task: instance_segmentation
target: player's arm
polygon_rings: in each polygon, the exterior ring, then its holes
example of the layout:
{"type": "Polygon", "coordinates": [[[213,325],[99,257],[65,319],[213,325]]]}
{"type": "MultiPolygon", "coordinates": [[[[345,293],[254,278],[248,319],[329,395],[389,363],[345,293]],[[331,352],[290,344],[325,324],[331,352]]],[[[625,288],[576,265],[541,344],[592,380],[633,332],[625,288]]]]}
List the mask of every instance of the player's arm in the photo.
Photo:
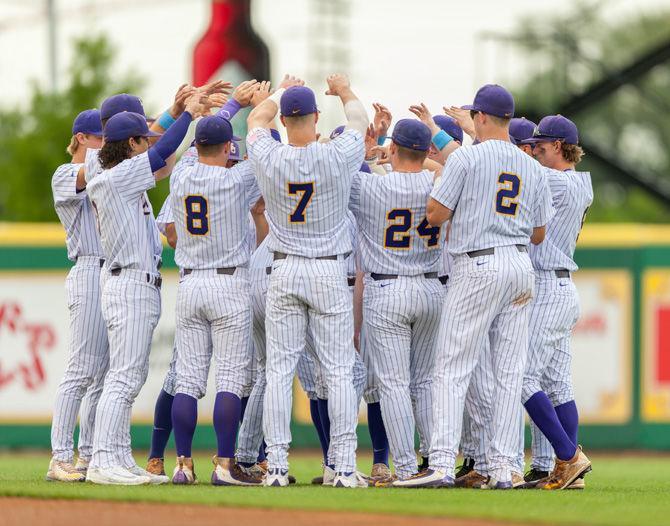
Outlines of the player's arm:
{"type": "Polygon", "coordinates": [[[546,233],[546,226],[539,227],[534,227],[530,239],[532,244],[538,245],[544,241],[546,233]]]}
{"type": "Polygon", "coordinates": [[[360,337],[363,321],[363,302],[364,280],[364,273],[361,271],[357,271],[355,280],[353,300],[354,302],[353,306],[354,320],[354,345],[357,351],[360,352],[360,337]]]}
{"type": "Polygon", "coordinates": [[[265,215],[265,203],[262,195],[251,208],[252,221],[254,222],[256,234],[256,247],[258,247],[269,233],[269,225],[265,215]]]}
{"type": "Polygon", "coordinates": [[[476,135],[473,121],[468,110],[453,106],[449,107],[444,106],[443,109],[446,114],[456,120],[456,121],[460,128],[474,140],[476,139],[476,135]]]}
{"type": "Polygon", "coordinates": [[[439,226],[452,218],[453,214],[453,210],[443,205],[438,201],[431,197],[430,197],[427,203],[426,212],[426,216],[427,220],[432,227],[439,226]]]}
{"type": "Polygon", "coordinates": [[[546,233],[546,224],[554,216],[555,210],[552,199],[552,193],[547,176],[544,170],[540,167],[537,172],[539,179],[539,183],[537,187],[536,199],[534,209],[534,227],[531,236],[531,243],[538,245],[544,241],[546,233]]]}
{"type": "Polygon", "coordinates": [[[425,124],[430,128],[431,132],[432,142],[439,154],[439,161],[444,163],[449,155],[459,147],[459,143],[443,130],[440,129],[434,121],[431,113],[424,103],[419,103],[421,104],[409,106],[409,111],[413,113],[425,124]]]}
{"type": "Polygon", "coordinates": [[[280,100],[282,95],[287,88],[294,86],[300,86],[304,85],[304,81],[293,76],[285,75],[285,76],[276,92],[269,96],[251,111],[247,120],[248,130],[260,127],[264,127],[275,118],[278,112],[280,100]]]}
{"type": "Polygon", "coordinates": [[[168,243],[171,248],[176,249],[177,241],[177,235],[176,228],[174,223],[169,223],[165,225],[165,235],[168,243]]]}
{"type": "Polygon", "coordinates": [[[334,74],[327,78],[328,89],[325,94],[339,97],[343,105],[345,115],[347,119],[346,127],[354,129],[365,135],[369,122],[368,116],[364,106],[351,89],[350,82],[346,75],[334,74]]]}
{"type": "Polygon", "coordinates": [[[453,214],[461,195],[465,182],[466,175],[467,175],[464,161],[460,159],[462,150],[450,157],[445,165],[440,176],[435,179],[434,186],[427,203],[426,212],[426,218],[431,226],[440,226],[444,223],[452,218],[453,214]]]}

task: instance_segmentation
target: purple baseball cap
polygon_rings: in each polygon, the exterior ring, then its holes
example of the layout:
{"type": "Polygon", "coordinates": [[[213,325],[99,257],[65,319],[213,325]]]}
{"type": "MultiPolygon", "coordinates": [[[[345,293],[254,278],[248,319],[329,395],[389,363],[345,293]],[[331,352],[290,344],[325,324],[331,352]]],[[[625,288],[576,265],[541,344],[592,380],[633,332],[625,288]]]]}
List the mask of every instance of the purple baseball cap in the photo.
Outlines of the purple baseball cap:
{"type": "Polygon", "coordinates": [[[286,117],[301,116],[319,112],[318,111],[314,92],[309,88],[305,86],[294,86],[287,89],[281,96],[280,103],[281,115],[286,117]]]}
{"type": "Polygon", "coordinates": [[[203,117],[197,124],[195,134],[195,143],[202,145],[213,145],[225,143],[233,140],[240,141],[238,137],[234,136],[232,125],[226,118],[214,115],[203,117]]]}
{"type": "Polygon", "coordinates": [[[522,142],[522,144],[534,144],[542,142],[547,142],[560,141],[569,144],[577,145],[579,142],[578,130],[576,126],[572,121],[561,115],[552,115],[543,117],[535,129],[532,137],[522,142]]]}
{"type": "Polygon", "coordinates": [[[114,115],[124,111],[136,113],[145,116],[144,108],[140,99],[136,96],[123,93],[121,94],[114,95],[104,100],[101,106],[100,113],[101,120],[109,119],[114,115]]]}
{"type": "Polygon", "coordinates": [[[329,136],[331,140],[334,139],[343,133],[345,127],[344,125],[340,125],[333,130],[329,136]]]}
{"type": "Polygon", "coordinates": [[[85,110],[78,114],[73,123],[72,130],[72,135],[76,135],[78,133],[82,133],[97,136],[102,136],[103,134],[100,116],[100,111],[97,109],[88,109],[90,110],[85,110]]]}
{"type": "Polygon", "coordinates": [[[161,135],[149,130],[144,116],[137,113],[124,111],[113,116],[108,120],[104,129],[104,137],[107,142],[115,142],[125,140],[131,137],[153,137],[161,135]]]}
{"type": "Polygon", "coordinates": [[[238,142],[234,140],[231,141],[230,149],[229,160],[236,161],[242,161],[243,159],[240,152],[240,148],[238,142]]]}
{"type": "Polygon", "coordinates": [[[270,131],[272,138],[276,141],[281,143],[281,136],[278,130],[274,129],[270,129],[270,131]]]}
{"type": "Polygon", "coordinates": [[[400,119],[395,126],[392,135],[392,141],[400,146],[419,151],[426,151],[430,148],[432,135],[429,127],[420,121],[413,119],[400,119]]]}
{"type": "Polygon", "coordinates": [[[433,118],[436,125],[442,130],[449,134],[453,139],[462,144],[463,140],[463,131],[458,124],[456,120],[448,116],[444,115],[438,115],[433,118]]]}
{"type": "Polygon", "coordinates": [[[510,118],[514,116],[514,99],[510,92],[500,85],[494,84],[487,84],[479,89],[476,94],[472,105],[463,106],[462,109],[476,111],[503,118],[510,118]]]}
{"type": "Polygon", "coordinates": [[[511,119],[509,127],[509,134],[512,143],[516,145],[523,144],[522,142],[532,137],[535,129],[538,126],[533,122],[523,117],[520,118],[515,118],[511,119]]]}

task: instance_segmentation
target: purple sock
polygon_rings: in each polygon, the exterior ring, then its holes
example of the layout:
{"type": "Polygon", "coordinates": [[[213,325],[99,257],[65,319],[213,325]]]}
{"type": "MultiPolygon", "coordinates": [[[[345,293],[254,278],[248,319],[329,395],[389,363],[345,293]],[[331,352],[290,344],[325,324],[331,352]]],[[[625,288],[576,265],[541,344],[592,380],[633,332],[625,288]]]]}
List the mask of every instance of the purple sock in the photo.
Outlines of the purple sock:
{"type": "Polygon", "coordinates": [[[327,462],[327,452],[329,447],[330,441],[330,420],[328,410],[328,399],[317,399],[318,408],[319,416],[321,423],[322,432],[324,436],[326,442],[325,444],[324,463],[331,467],[335,468],[327,462]]]}
{"type": "Polygon", "coordinates": [[[172,408],[174,397],[162,389],[155,404],[154,420],[149,458],[164,458],[164,454],[172,429],[172,408]]]}
{"type": "Polygon", "coordinates": [[[172,407],[172,420],[174,431],[177,456],[192,457],[191,449],[193,438],[197,422],[197,399],[185,394],[179,393],[175,395],[172,407]]]}
{"type": "Polygon", "coordinates": [[[329,445],[329,441],[328,437],[324,434],[319,409],[319,405],[317,400],[310,400],[310,412],[311,418],[317,432],[318,437],[321,447],[324,460],[324,463],[327,463],[327,454],[329,445]]]}
{"type": "Polygon", "coordinates": [[[237,395],[227,392],[218,392],[216,396],[213,414],[213,422],[217,438],[218,451],[217,456],[225,458],[234,458],[236,437],[240,420],[241,406],[241,400],[237,395]]]}
{"type": "Polygon", "coordinates": [[[577,408],[574,400],[554,407],[561,424],[566,433],[572,442],[576,445],[578,444],[578,421],[579,421],[577,408]]]}
{"type": "Polygon", "coordinates": [[[242,398],[241,399],[240,420],[240,425],[244,418],[245,413],[248,401],[249,401],[249,397],[244,397],[242,398]]]}
{"type": "Polygon", "coordinates": [[[382,463],[388,466],[389,446],[381,411],[380,402],[367,404],[368,427],[373,449],[373,464],[382,463]]]}
{"type": "Polygon", "coordinates": [[[259,453],[257,458],[257,462],[261,462],[265,461],[266,457],[266,449],[267,445],[266,444],[264,439],[259,449],[259,453]]]}
{"type": "Polygon", "coordinates": [[[541,390],[532,395],[524,405],[529,415],[552,445],[557,457],[561,460],[569,460],[574,457],[576,450],[576,446],[570,439],[563,428],[554,408],[546,394],[541,390]]]}

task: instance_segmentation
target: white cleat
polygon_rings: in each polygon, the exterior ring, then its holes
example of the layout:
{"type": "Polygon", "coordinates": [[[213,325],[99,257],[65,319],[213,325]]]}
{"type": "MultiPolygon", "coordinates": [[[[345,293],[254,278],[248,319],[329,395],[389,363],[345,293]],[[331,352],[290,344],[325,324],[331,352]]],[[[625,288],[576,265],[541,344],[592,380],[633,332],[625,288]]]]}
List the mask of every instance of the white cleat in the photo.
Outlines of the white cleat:
{"type": "Polygon", "coordinates": [[[57,460],[52,458],[50,462],[48,471],[46,477],[46,481],[73,482],[81,482],[85,481],[85,473],[83,474],[76,469],[71,463],[57,460]]]}
{"type": "Polygon", "coordinates": [[[344,488],[367,488],[369,485],[368,481],[361,473],[357,472],[338,472],[335,477],[333,484],[332,483],[333,487],[344,488]]]}
{"type": "Polygon", "coordinates": [[[165,484],[169,482],[169,477],[165,475],[158,475],[151,473],[137,465],[133,466],[127,470],[134,475],[141,477],[148,477],[150,480],[150,484],[155,485],[165,484]]]}
{"type": "Polygon", "coordinates": [[[322,485],[325,486],[332,486],[334,482],[336,475],[336,474],[335,470],[326,465],[324,467],[323,476],[323,480],[322,485]]]}
{"type": "Polygon", "coordinates": [[[285,487],[289,486],[288,470],[279,468],[272,468],[267,471],[263,484],[266,486],[275,487],[285,487]]]}
{"type": "Polygon", "coordinates": [[[85,476],[86,476],[90,461],[85,459],[79,458],[78,459],[74,467],[75,470],[81,473],[85,476]]]}
{"type": "Polygon", "coordinates": [[[150,484],[152,480],[147,476],[143,476],[135,475],[125,468],[121,466],[115,466],[110,468],[89,468],[87,474],[87,480],[92,483],[106,485],[121,485],[132,486],[150,484]]]}

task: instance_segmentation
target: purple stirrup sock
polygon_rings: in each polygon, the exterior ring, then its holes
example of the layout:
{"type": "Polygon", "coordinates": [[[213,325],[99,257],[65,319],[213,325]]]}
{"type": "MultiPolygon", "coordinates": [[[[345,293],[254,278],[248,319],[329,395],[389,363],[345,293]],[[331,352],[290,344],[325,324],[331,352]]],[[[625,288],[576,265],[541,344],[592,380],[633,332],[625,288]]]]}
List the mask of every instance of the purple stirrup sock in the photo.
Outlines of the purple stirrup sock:
{"type": "Polygon", "coordinates": [[[561,460],[569,460],[574,457],[576,450],[576,446],[570,439],[563,428],[559,420],[554,408],[546,394],[541,391],[537,391],[524,405],[529,415],[552,445],[557,457],[561,460]]]}
{"type": "Polygon", "coordinates": [[[329,444],[329,438],[324,434],[323,427],[320,415],[319,404],[317,400],[310,400],[310,412],[311,418],[316,430],[321,447],[324,460],[324,463],[327,463],[327,456],[329,444]]]}
{"type": "Polygon", "coordinates": [[[257,458],[257,462],[262,462],[266,460],[266,450],[267,446],[265,442],[265,440],[263,440],[261,445],[259,449],[259,453],[257,458]]]}
{"type": "Polygon", "coordinates": [[[243,421],[248,401],[249,401],[249,397],[245,397],[241,398],[240,421],[240,426],[242,422],[243,421]]]}
{"type": "Polygon", "coordinates": [[[217,438],[218,452],[218,457],[229,458],[234,458],[236,437],[240,420],[241,408],[241,400],[237,395],[227,392],[218,392],[216,396],[213,414],[213,422],[217,438]]]}
{"type": "Polygon", "coordinates": [[[324,463],[330,467],[334,468],[334,466],[328,464],[327,457],[327,453],[329,448],[330,440],[330,420],[328,410],[328,400],[321,399],[317,399],[318,408],[319,416],[321,422],[321,426],[325,441],[325,449],[323,445],[322,446],[325,452],[324,455],[324,463]]]}
{"type": "Polygon", "coordinates": [[[162,389],[155,404],[154,420],[149,458],[164,458],[165,451],[172,429],[172,406],[174,397],[162,389]]]}
{"type": "Polygon", "coordinates": [[[175,395],[172,407],[172,419],[174,431],[177,456],[192,457],[191,449],[193,438],[197,422],[197,399],[185,394],[179,393],[175,395]]]}
{"type": "Polygon", "coordinates": [[[380,402],[367,404],[368,427],[373,449],[373,464],[382,463],[388,466],[389,446],[381,411],[380,402]]]}
{"type": "Polygon", "coordinates": [[[561,424],[566,433],[572,442],[576,445],[578,444],[578,424],[579,420],[578,415],[578,411],[574,400],[554,407],[561,424]]]}

